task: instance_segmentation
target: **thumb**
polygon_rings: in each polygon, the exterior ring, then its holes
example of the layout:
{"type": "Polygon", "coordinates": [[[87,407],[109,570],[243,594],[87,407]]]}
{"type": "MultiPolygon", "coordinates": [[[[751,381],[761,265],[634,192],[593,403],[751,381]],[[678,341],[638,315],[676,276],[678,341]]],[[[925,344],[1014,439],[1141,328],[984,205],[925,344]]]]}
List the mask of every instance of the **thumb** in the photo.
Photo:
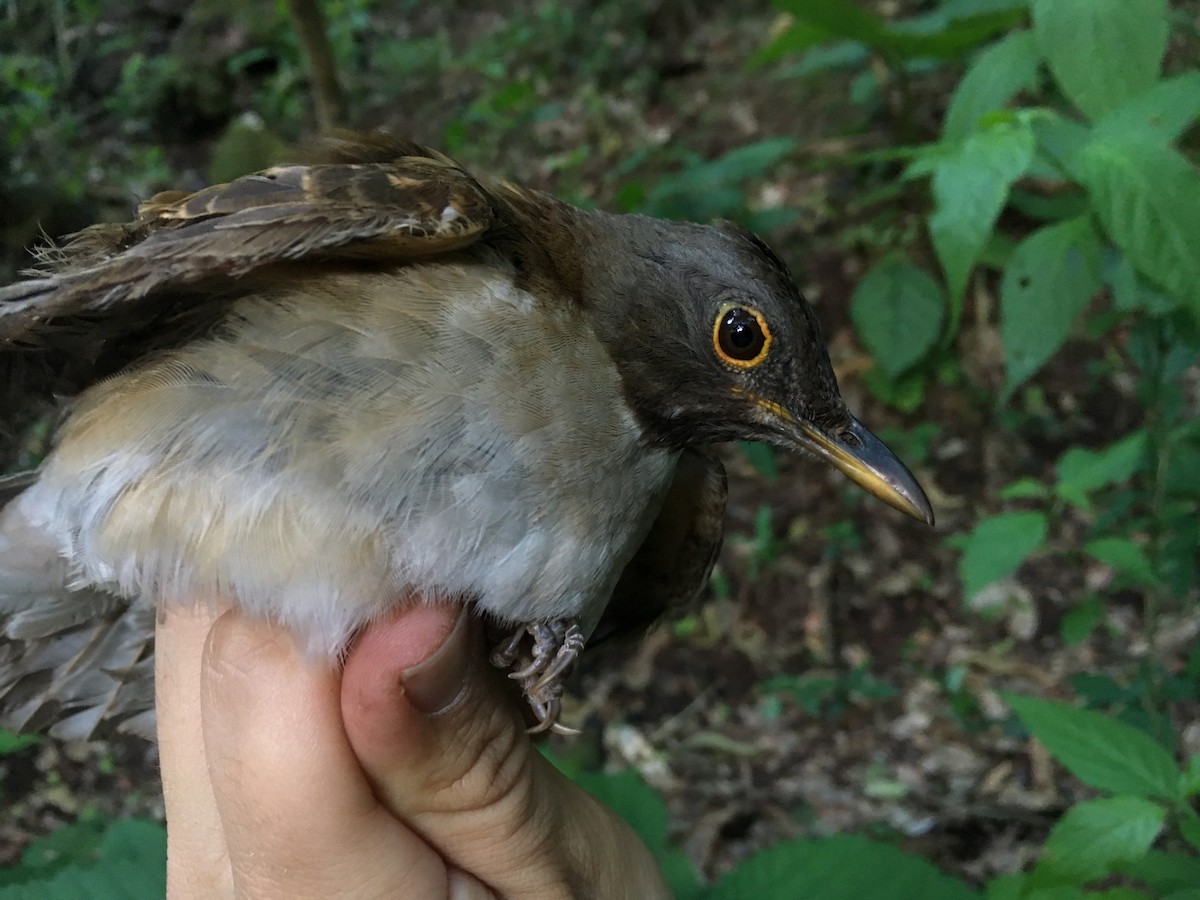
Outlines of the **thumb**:
{"type": "Polygon", "coordinates": [[[510,684],[486,662],[481,625],[459,605],[417,603],[368,629],[357,641],[346,664],[342,684],[342,713],[350,743],[381,801],[455,865],[474,875],[504,897],[670,897],[651,854],[624,822],[557,771],[534,749],[510,684]]]}

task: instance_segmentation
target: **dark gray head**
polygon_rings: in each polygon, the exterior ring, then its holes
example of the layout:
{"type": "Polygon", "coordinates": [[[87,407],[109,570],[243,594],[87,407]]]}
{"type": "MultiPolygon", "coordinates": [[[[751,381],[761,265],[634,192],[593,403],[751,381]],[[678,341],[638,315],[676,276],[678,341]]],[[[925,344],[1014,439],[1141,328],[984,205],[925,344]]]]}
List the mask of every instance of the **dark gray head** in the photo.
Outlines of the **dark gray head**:
{"type": "Polygon", "coordinates": [[[621,372],[628,400],[652,442],[674,448],[733,440],[761,440],[788,449],[804,449],[832,464],[864,488],[907,514],[932,522],[932,512],[923,491],[901,462],[850,414],[842,400],[815,315],[778,257],[751,233],[732,225],[708,226],[667,222],[643,217],[590,214],[596,239],[587,243],[582,290],[590,318],[621,372]]]}

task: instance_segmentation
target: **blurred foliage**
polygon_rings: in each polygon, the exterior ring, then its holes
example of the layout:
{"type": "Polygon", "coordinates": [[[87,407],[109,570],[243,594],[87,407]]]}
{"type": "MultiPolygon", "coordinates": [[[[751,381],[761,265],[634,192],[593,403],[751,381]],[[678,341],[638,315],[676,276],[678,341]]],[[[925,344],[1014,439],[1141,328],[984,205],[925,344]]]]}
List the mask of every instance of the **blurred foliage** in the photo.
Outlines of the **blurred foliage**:
{"type": "MultiPolygon", "coordinates": [[[[1118,585],[1145,591],[1161,603],[1180,602],[1196,590],[1197,525],[1191,512],[1200,498],[1200,454],[1193,401],[1184,382],[1200,353],[1200,246],[1189,237],[1200,232],[1200,176],[1195,167],[1194,128],[1200,109],[1200,74],[1193,70],[1167,76],[1163,64],[1174,17],[1163,0],[1060,0],[946,2],[934,13],[886,23],[845,0],[776,2],[795,19],[760,57],[766,60],[805,50],[824,65],[855,66],[879,58],[899,81],[923,69],[915,63],[969,54],[935,142],[886,152],[889,158],[910,161],[900,176],[906,181],[929,181],[927,231],[941,279],[921,266],[921,248],[899,248],[881,258],[858,284],[852,316],[879,369],[867,382],[884,401],[907,408],[919,403],[924,386],[940,376],[963,321],[965,296],[972,282],[999,276],[999,329],[1005,352],[1006,383],[994,400],[1000,414],[1069,340],[1117,340],[1126,359],[1112,360],[1133,378],[1146,425],[1097,448],[1070,447],[1060,455],[1054,484],[1026,478],[1001,491],[998,498],[1026,507],[981,519],[963,540],[962,580],[969,599],[1015,571],[1031,554],[1054,552],[1053,536],[1067,517],[1090,522],[1082,554],[1115,569],[1118,585]],[[832,41],[860,52],[827,55],[832,41]]],[[[789,74],[811,74],[815,63],[789,74]]]]}
{"type": "Polygon", "coordinates": [[[77,821],[31,843],[26,849],[18,866],[0,869],[0,895],[9,900],[60,900],[68,897],[80,900],[152,900],[166,896],[166,832],[161,823],[135,819],[124,819],[110,822],[98,817],[84,816],[77,821]]]}
{"type": "MultiPolygon", "coordinates": [[[[871,264],[855,285],[848,312],[872,363],[861,379],[878,400],[907,415],[923,409],[935,387],[949,385],[971,403],[983,427],[1041,436],[1053,460],[993,492],[952,542],[965,602],[981,613],[996,612],[1025,563],[1039,560],[1107,575],[1083,588],[1060,625],[1063,644],[1079,644],[1102,632],[1117,595],[1138,598],[1152,649],[1161,617],[1196,603],[1200,539],[1200,434],[1194,389],[1200,337],[1200,182],[1196,167],[1200,82],[1195,21],[1162,0],[965,0],[877,5],[843,0],[773,0],[783,17],[748,64],[803,97],[805,79],[845,75],[847,107],[879,146],[812,162],[853,175],[859,215],[846,217],[842,247],[867,248],[871,264]],[[1068,349],[1097,392],[1124,385],[1143,414],[1136,425],[1080,445],[1048,408],[1042,380],[1068,349]],[[1003,376],[995,385],[979,378],[966,338],[972,329],[993,329],[1002,341],[1003,376]],[[933,131],[919,98],[927,79],[950,98],[933,131]],[[1171,42],[1187,51],[1172,64],[1171,42]]],[[[250,4],[208,0],[133,16],[134,1],[11,2],[0,6],[0,266],[15,271],[38,228],[61,234],[98,219],[123,219],[133,198],[233,177],[277,161],[311,130],[302,52],[282,0],[250,4]]],[[[586,109],[597,131],[541,157],[536,177],[553,179],[557,193],[585,205],[601,195],[622,211],[700,220],[728,217],[764,233],[795,228],[798,214],[788,204],[763,202],[753,188],[796,167],[804,150],[795,136],[772,136],[713,152],[665,139],[628,147],[612,109],[620,98],[653,95],[657,47],[634,0],[580,6],[546,3],[501,18],[459,47],[444,27],[396,36],[373,25],[384,4],[372,0],[327,0],[323,5],[352,124],[387,120],[466,158],[533,147],[569,106],[586,109]],[[438,94],[448,75],[462,88],[455,97],[438,94]],[[570,74],[570,96],[554,88],[570,74]]],[[[1117,675],[1086,672],[1070,682],[1087,709],[1012,696],[1013,730],[1026,729],[1100,798],[1075,804],[1055,825],[1035,866],[987,885],[989,898],[1195,897],[1200,878],[1200,760],[1178,766],[1174,706],[1200,701],[1200,649],[1181,671],[1144,658],[1117,675]]],[[[968,897],[974,891],[893,847],[854,836],[791,841],[749,857],[717,884],[706,887],[669,840],[662,800],[632,773],[601,773],[558,759],[563,770],[625,815],[660,859],[679,897],[968,897]]],[[[85,820],[31,844],[18,868],[0,871],[2,896],[162,896],[163,835],[149,822],[85,820]]],[[[861,666],[781,677],[759,685],[767,712],[790,702],[825,718],[890,698],[895,689],[861,666]]],[[[773,507],[763,504],[731,542],[750,582],[776,564],[788,541],[773,507]]],[[[964,731],[989,727],[961,666],[928,675],[964,731]]],[[[937,422],[882,433],[914,468],[933,469],[937,422]]],[[[820,529],[826,560],[851,551],[866,539],[847,518],[820,529]]],[[[768,482],[779,474],[769,448],[745,445],[748,464],[768,482]]],[[[415,0],[405,0],[399,12],[413,20],[432,14],[415,0]]],[[[0,756],[29,742],[0,732],[0,756]]],[[[718,597],[732,596],[728,571],[713,576],[718,597]]],[[[692,617],[677,624],[678,635],[701,626],[692,617]]]]}

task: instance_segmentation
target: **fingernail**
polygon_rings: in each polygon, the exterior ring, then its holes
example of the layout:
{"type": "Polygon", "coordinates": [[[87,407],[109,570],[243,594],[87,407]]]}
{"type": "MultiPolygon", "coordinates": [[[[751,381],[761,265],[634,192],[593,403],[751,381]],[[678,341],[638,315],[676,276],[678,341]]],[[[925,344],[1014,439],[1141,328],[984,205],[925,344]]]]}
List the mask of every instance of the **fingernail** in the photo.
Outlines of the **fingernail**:
{"type": "Polygon", "coordinates": [[[401,678],[407,698],[414,708],[429,715],[441,713],[453,706],[466,691],[470,659],[469,646],[471,634],[470,622],[471,618],[465,607],[440,647],[420,663],[402,671],[401,678]]]}

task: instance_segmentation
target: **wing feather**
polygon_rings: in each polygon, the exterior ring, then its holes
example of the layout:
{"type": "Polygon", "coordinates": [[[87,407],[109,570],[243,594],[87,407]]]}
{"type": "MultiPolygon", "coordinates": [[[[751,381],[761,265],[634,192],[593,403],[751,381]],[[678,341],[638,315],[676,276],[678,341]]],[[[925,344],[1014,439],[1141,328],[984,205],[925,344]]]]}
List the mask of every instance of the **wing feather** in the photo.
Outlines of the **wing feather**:
{"type": "MultiPolygon", "coordinates": [[[[64,317],[102,314],[129,301],[202,283],[207,286],[279,264],[308,259],[400,260],[448,252],[474,242],[490,228],[495,216],[492,198],[471,175],[446,159],[410,156],[387,163],[340,163],[277,167],[188,195],[160,194],[142,206],[137,220],[125,226],[105,225],[86,230],[43,256],[53,271],[0,290],[0,346],[37,342],[37,335],[64,317]]],[[[216,288],[196,294],[196,303],[227,297],[229,292],[216,288]]]]}

